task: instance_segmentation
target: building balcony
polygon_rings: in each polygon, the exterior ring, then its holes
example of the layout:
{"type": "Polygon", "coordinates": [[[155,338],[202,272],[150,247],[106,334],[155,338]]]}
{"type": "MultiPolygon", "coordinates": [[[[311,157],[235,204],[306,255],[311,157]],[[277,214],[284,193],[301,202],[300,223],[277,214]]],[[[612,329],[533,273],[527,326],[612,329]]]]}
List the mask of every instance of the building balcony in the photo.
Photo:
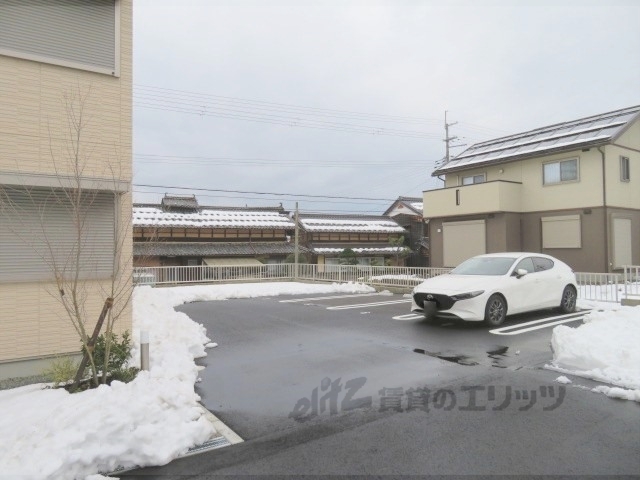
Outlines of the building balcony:
{"type": "Polygon", "coordinates": [[[423,192],[424,208],[424,218],[432,218],[479,214],[495,212],[522,212],[522,186],[521,182],[501,181],[493,181],[469,185],[452,187],[423,192]]]}

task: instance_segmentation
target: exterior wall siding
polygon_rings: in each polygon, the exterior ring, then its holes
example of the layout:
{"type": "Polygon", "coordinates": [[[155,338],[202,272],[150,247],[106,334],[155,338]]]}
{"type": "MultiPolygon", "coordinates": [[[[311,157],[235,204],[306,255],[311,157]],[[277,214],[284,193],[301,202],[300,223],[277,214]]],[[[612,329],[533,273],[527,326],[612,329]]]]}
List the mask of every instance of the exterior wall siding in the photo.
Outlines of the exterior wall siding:
{"type": "Polygon", "coordinates": [[[592,272],[608,271],[612,268],[613,244],[606,245],[602,232],[606,229],[611,233],[613,218],[630,218],[632,227],[632,263],[637,265],[640,261],[640,210],[632,209],[607,209],[601,208],[575,209],[534,212],[522,214],[502,213],[490,214],[482,216],[449,217],[445,219],[434,219],[430,221],[431,267],[444,267],[442,224],[446,222],[485,219],[487,239],[486,238],[487,253],[510,251],[523,251],[540,252],[554,256],[570,265],[575,271],[592,272]],[[552,216],[576,215],[580,215],[582,248],[564,248],[548,249],[542,247],[542,218],[552,216]],[[608,256],[605,255],[605,250],[609,252],[608,256]]]}
{"type": "Polygon", "coordinates": [[[605,246],[605,237],[602,233],[605,225],[605,212],[603,208],[593,208],[591,209],[573,209],[528,213],[522,215],[523,250],[543,253],[555,256],[569,265],[576,271],[591,272],[606,271],[605,246]],[[571,215],[580,214],[582,248],[542,249],[542,217],[571,215]]]}
{"type": "MultiPolygon", "coordinates": [[[[68,145],[65,94],[69,102],[79,95],[88,95],[85,110],[87,124],[82,133],[81,148],[91,154],[84,171],[84,176],[130,183],[132,171],[131,153],[132,133],[132,0],[121,0],[120,77],[117,77],[0,55],[0,173],[18,175],[71,175],[72,171],[64,147],[68,145]]],[[[80,343],[78,337],[57,300],[49,293],[55,290],[53,283],[0,283],[0,379],[25,373],[24,364],[43,365],[35,359],[80,351],[80,343]]],[[[121,266],[127,278],[132,266],[131,216],[132,205],[130,192],[121,195],[117,215],[124,238],[121,266]]],[[[88,282],[87,319],[97,320],[104,300],[99,288],[109,287],[105,283],[88,282]]],[[[131,329],[131,305],[128,305],[115,329],[119,332],[131,329]]]]}

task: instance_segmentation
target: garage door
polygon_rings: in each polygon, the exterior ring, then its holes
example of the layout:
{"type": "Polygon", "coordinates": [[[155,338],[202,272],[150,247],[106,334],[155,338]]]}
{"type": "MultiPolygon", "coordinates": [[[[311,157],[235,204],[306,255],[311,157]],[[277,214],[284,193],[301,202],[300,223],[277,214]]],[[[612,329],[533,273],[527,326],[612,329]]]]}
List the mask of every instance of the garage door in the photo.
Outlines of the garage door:
{"type": "Polygon", "coordinates": [[[463,261],[473,256],[486,253],[486,241],[485,220],[473,220],[475,221],[453,222],[443,223],[443,261],[445,267],[455,267],[463,261]]]}

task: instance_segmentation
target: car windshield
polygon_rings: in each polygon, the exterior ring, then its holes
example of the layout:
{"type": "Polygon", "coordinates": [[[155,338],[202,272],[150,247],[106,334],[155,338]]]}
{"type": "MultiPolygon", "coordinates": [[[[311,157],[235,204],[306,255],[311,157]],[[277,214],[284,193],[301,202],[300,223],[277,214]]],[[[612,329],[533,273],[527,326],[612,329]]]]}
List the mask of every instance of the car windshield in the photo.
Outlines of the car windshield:
{"type": "Polygon", "coordinates": [[[450,272],[451,274],[466,275],[505,275],[513,264],[516,258],[506,257],[473,257],[473,258],[466,260],[450,272]]]}

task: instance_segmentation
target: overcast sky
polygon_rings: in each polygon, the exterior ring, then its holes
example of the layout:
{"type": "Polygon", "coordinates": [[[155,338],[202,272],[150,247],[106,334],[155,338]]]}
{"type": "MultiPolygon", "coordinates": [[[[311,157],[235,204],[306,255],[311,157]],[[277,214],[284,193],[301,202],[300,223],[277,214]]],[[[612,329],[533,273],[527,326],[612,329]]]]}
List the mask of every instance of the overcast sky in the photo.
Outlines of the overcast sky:
{"type": "Polygon", "coordinates": [[[164,193],[195,193],[202,205],[280,205],[292,210],[298,200],[301,211],[382,213],[397,196],[421,196],[422,191],[442,186],[431,174],[435,163],[445,156],[444,114],[447,109],[450,133],[466,144],[640,104],[640,3],[636,1],[348,1],[134,0],[134,183],[162,187],[134,187],[136,202],[158,202],[164,193]],[[333,197],[361,197],[375,200],[321,199],[321,195],[333,197]],[[279,194],[228,193],[220,190],[279,194]],[[167,187],[189,187],[182,191],[167,187]]]}

